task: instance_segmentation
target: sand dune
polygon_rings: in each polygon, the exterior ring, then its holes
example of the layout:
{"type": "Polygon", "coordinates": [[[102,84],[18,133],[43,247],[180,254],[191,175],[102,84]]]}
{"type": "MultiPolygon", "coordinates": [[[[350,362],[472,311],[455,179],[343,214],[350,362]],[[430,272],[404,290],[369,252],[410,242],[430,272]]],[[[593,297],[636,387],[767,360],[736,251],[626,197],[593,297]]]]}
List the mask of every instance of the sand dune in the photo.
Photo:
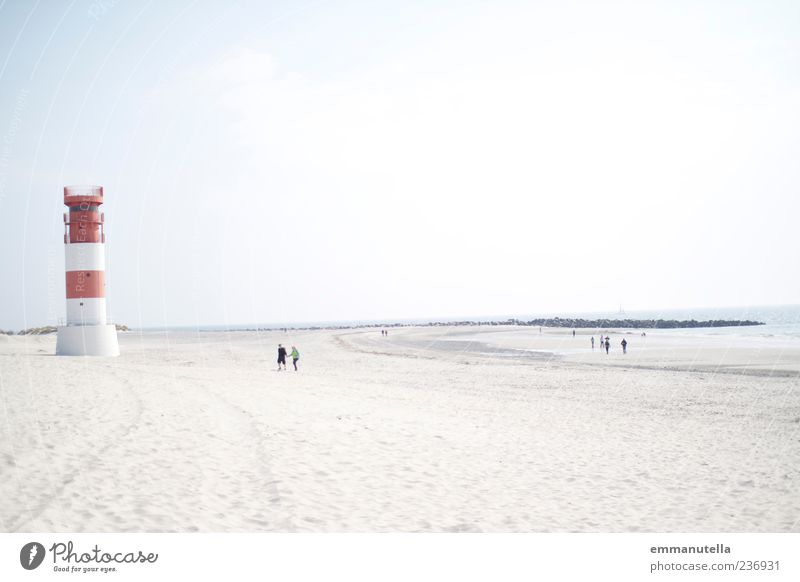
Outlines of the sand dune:
{"type": "Polygon", "coordinates": [[[0,342],[0,528],[9,531],[666,531],[786,532],[800,530],[800,396],[797,385],[800,358],[794,346],[724,344],[730,341],[664,333],[631,340],[631,354],[590,352],[587,336],[513,328],[394,328],[387,339],[375,331],[163,333],[122,334],[120,359],[54,358],[54,337],[9,337],[0,342]],[[274,371],[277,342],[297,344],[302,354],[300,373],[274,371]]]}

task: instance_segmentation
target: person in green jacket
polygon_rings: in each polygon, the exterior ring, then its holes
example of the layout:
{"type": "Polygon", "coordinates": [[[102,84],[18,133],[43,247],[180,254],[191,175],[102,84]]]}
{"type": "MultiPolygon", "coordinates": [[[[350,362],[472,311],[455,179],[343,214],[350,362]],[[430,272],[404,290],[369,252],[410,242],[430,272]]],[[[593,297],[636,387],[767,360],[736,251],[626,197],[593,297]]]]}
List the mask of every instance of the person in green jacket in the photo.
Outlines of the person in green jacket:
{"type": "Polygon", "coordinates": [[[294,370],[296,371],[298,370],[297,365],[300,356],[299,352],[295,346],[291,346],[291,355],[293,362],[294,370]]]}

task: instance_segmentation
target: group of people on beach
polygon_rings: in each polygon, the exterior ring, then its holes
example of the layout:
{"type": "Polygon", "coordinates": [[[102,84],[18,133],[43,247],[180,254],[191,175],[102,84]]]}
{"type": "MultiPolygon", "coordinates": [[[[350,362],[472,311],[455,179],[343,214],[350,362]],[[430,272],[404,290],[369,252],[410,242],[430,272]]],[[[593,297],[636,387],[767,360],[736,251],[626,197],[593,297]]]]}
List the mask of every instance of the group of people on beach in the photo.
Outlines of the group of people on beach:
{"type": "MultiPolygon", "coordinates": [[[[277,360],[278,366],[278,371],[285,370],[287,369],[286,364],[287,352],[286,348],[281,345],[283,344],[278,344],[278,356],[277,360]]],[[[297,363],[300,356],[299,352],[295,346],[293,345],[291,349],[290,355],[293,361],[294,370],[298,371],[297,363]]]]}
{"type": "MultiPolygon", "coordinates": [[[[601,349],[605,348],[606,353],[609,354],[610,344],[610,337],[606,336],[604,337],[601,333],[600,340],[600,345],[601,349]]],[[[627,354],[627,341],[624,337],[620,343],[623,350],[623,354],[627,354]]],[[[595,339],[592,335],[591,340],[592,351],[595,347],[595,339]]],[[[573,335],[574,337],[574,330],[573,335]]]]}
{"type": "MultiPolygon", "coordinates": [[[[287,353],[287,349],[282,344],[278,344],[278,355],[277,359],[278,367],[278,371],[285,371],[287,367],[286,361],[287,355],[291,357],[295,372],[299,370],[297,365],[300,355],[298,349],[292,344],[291,351],[287,353]]],[[[599,340],[601,350],[603,347],[608,355],[610,347],[610,337],[601,334],[599,340]]],[[[620,343],[622,347],[623,354],[627,354],[627,341],[624,337],[620,343]]],[[[595,339],[592,335],[590,339],[592,350],[595,350],[595,339]]],[[[388,336],[388,331],[381,329],[381,336],[388,336]]],[[[573,338],[576,334],[575,329],[573,331],[573,338]]]]}

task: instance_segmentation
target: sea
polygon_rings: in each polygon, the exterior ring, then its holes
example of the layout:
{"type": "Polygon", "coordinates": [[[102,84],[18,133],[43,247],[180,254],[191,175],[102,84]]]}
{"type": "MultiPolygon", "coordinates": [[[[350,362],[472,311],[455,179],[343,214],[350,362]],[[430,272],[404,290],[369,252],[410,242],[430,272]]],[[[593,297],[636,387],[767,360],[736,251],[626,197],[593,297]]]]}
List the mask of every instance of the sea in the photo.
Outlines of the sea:
{"type": "MultiPolygon", "coordinates": [[[[748,338],[760,338],[764,340],[783,340],[800,343],[800,305],[778,305],[774,306],[753,306],[709,308],[655,309],[625,311],[621,309],[608,311],[508,314],[487,316],[469,315],[457,317],[432,317],[409,319],[383,319],[327,321],[284,323],[262,323],[169,327],[173,331],[237,331],[259,329],[268,329],[322,327],[346,327],[395,324],[410,325],[438,322],[444,323],[463,321],[485,322],[515,319],[522,321],[549,317],[599,319],[624,319],[707,320],[749,320],[762,322],[766,325],[707,328],[683,328],[680,333],[702,336],[730,336],[748,338]]],[[[647,333],[676,332],[672,330],[653,330],[647,333]]]]}
{"type": "MultiPolygon", "coordinates": [[[[650,319],[707,321],[712,320],[748,320],[761,322],[765,325],[726,327],[698,328],[685,328],[680,330],[682,334],[702,336],[728,336],[796,341],[800,344],[800,305],[781,305],[777,306],[753,306],[709,308],[655,309],[648,310],[614,311],[573,314],[568,316],[581,317],[589,319],[650,319]]],[[[648,333],[668,332],[671,330],[654,330],[648,333]]]]}

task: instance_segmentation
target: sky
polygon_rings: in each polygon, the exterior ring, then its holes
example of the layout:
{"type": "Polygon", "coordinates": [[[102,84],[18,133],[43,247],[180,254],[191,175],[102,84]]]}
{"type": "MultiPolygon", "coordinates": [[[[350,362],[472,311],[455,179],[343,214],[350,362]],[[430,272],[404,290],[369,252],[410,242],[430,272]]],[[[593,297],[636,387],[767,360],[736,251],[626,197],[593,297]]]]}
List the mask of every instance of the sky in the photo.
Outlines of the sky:
{"type": "Polygon", "coordinates": [[[644,309],[800,303],[800,241],[800,4],[793,1],[551,1],[297,1],[255,2],[80,0],[0,1],[0,330],[54,324],[65,317],[62,186],[94,183],[105,188],[108,314],[114,321],[137,327],[545,314],[644,309]]]}

